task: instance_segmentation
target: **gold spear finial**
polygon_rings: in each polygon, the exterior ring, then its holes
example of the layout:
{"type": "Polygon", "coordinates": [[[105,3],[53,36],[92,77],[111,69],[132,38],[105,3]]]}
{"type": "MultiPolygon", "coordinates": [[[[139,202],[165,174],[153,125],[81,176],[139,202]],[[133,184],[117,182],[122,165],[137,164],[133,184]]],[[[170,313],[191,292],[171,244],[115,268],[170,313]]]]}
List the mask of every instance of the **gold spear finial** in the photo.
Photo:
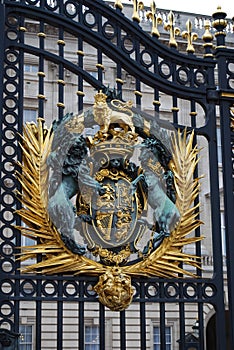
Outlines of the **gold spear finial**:
{"type": "Polygon", "coordinates": [[[121,0],[116,0],[114,6],[116,7],[114,8],[119,8],[121,11],[123,8],[123,6],[121,0]]]}
{"type": "Polygon", "coordinates": [[[168,22],[164,24],[164,29],[170,32],[170,38],[169,43],[170,47],[175,47],[176,49],[178,45],[175,38],[176,35],[180,35],[180,29],[178,27],[174,27],[174,14],[171,10],[168,15],[168,22]]]}
{"type": "Polygon", "coordinates": [[[205,47],[205,52],[204,57],[213,57],[212,48],[213,50],[213,45],[212,40],[213,42],[214,37],[210,30],[211,26],[210,20],[205,20],[204,25],[205,31],[202,37],[202,38],[205,43],[203,45],[204,49],[205,47]]]}
{"type": "Polygon", "coordinates": [[[151,32],[152,36],[157,36],[155,37],[159,38],[160,34],[158,30],[158,24],[162,24],[163,21],[162,20],[161,16],[156,14],[156,6],[155,1],[152,1],[151,6],[150,4],[151,10],[152,11],[148,11],[146,15],[147,17],[147,19],[151,19],[152,23],[152,28],[151,32]]]}
{"type": "Polygon", "coordinates": [[[140,21],[139,10],[143,10],[144,9],[144,5],[143,1],[133,0],[133,12],[132,19],[138,22],[139,23],[140,21]]]}
{"type": "Polygon", "coordinates": [[[197,33],[193,32],[192,31],[192,23],[190,19],[188,19],[186,23],[186,25],[187,31],[183,31],[182,33],[182,37],[186,39],[187,39],[188,42],[186,51],[189,53],[194,53],[195,51],[193,44],[193,41],[197,40],[198,36],[197,33]]]}
{"type": "Polygon", "coordinates": [[[214,37],[210,30],[211,29],[211,25],[210,20],[205,20],[204,25],[205,31],[202,37],[202,38],[205,42],[209,41],[212,41],[214,37]]]}

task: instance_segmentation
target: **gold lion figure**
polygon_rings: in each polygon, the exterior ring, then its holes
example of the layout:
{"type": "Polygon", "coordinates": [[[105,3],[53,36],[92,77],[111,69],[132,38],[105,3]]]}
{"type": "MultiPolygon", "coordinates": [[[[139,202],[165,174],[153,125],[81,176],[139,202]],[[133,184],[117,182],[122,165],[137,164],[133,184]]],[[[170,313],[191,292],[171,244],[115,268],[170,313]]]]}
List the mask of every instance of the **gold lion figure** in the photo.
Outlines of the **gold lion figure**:
{"type": "Polygon", "coordinates": [[[132,108],[132,102],[130,101],[121,105],[121,101],[117,101],[120,103],[116,107],[127,112],[127,113],[120,112],[112,109],[108,107],[106,100],[107,96],[104,93],[100,92],[95,95],[95,103],[93,109],[94,119],[100,126],[100,131],[103,133],[107,133],[109,129],[110,124],[117,124],[126,132],[130,130],[133,133],[135,133],[135,128],[133,124],[132,118],[133,112],[128,108],[132,108]]]}

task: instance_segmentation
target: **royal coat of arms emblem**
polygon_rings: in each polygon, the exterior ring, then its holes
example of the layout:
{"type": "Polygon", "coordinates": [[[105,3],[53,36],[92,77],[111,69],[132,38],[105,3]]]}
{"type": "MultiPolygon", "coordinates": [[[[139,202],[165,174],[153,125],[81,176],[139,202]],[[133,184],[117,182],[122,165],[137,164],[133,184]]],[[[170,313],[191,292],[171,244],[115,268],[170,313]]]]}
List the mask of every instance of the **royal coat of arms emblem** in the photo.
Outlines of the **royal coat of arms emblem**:
{"type": "Polygon", "coordinates": [[[191,275],[180,266],[180,261],[193,266],[200,266],[197,258],[183,252],[183,246],[202,239],[189,234],[201,224],[198,218],[198,207],[193,204],[199,190],[199,179],[194,178],[193,174],[198,161],[198,147],[193,145],[193,133],[188,135],[186,130],[176,132],[161,126],[160,121],[146,116],[133,108],[132,103],[113,99],[108,103],[107,96],[101,91],[96,94],[93,107],[78,115],[68,114],[60,121],[55,121],[50,128],[45,128],[43,120],[39,119],[37,125],[30,123],[26,124],[22,138],[23,159],[18,177],[23,189],[21,194],[22,208],[18,212],[26,225],[18,227],[23,234],[40,242],[35,246],[22,247],[20,259],[24,260],[42,253],[42,261],[25,267],[24,272],[85,274],[98,275],[100,281],[93,287],[102,303],[113,310],[124,310],[130,303],[133,296],[133,290],[131,286],[131,276],[140,276],[173,277],[180,273],[191,275]]]}

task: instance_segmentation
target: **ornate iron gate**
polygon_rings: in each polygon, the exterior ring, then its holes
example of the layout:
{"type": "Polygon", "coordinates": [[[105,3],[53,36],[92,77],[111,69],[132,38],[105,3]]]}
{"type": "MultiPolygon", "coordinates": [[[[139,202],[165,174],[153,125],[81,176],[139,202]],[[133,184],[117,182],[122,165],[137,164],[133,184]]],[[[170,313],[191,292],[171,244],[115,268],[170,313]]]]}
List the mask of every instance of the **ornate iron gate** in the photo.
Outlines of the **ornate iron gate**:
{"type": "MultiPolygon", "coordinates": [[[[214,51],[208,23],[204,37],[204,57],[199,58],[194,55],[192,45],[188,47],[188,54],[178,53],[172,13],[168,18],[167,28],[170,32],[169,47],[161,43],[155,20],[157,16],[151,10],[151,17],[154,28],[152,37],[140,27],[138,15],[138,2],[134,1],[135,11],[131,21],[123,13],[121,2],[109,3],[99,0],[29,0],[11,1],[3,0],[0,5],[0,31],[5,34],[1,42],[0,64],[2,68],[0,72],[1,144],[1,304],[1,328],[17,333],[24,317],[32,321],[35,326],[33,349],[85,349],[85,322],[94,318],[98,320],[100,349],[151,349],[154,343],[150,339],[149,320],[160,320],[160,350],[167,349],[166,333],[168,325],[168,315],[174,313],[173,321],[177,328],[174,349],[210,349],[208,326],[206,317],[212,309],[215,313],[215,324],[213,349],[231,349],[234,345],[234,268],[232,262],[232,249],[234,245],[233,164],[233,103],[234,51],[225,47],[225,14],[220,11],[213,15],[213,25],[215,29],[216,47],[214,51]],[[15,212],[21,206],[14,193],[20,186],[15,176],[13,163],[21,160],[21,152],[18,143],[18,133],[22,133],[25,110],[36,110],[37,116],[45,121],[63,117],[67,107],[80,111],[90,104],[93,89],[105,89],[125,100],[133,96],[139,109],[165,116],[178,129],[195,130],[196,140],[205,145],[208,169],[210,209],[211,254],[213,258],[212,270],[209,274],[204,270],[196,269],[197,279],[180,276],[175,279],[163,278],[133,279],[135,291],[133,303],[129,309],[113,314],[98,302],[91,286],[96,283],[96,278],[88,276],[79,277],[56,275],[49,276],[21,274],[20,263],[16,258],[22,238],[14,225],[20,225],[20,219],[15,212]],[[220,194],[223,190],[225,223],[227,267],[223,263],[221,231],[220,194]],[[222,154],[223,186],[220,185],[216,109],[219,105],[222,154]],[[197,318],[197,336],[188,338],[188,333],[197,318]],[[57,115],[50,115],[55,104],[57,109],[57,115]],[[114,341],[110,344],[107,332],[114,341]],[[37,71],[34,75],[26,75],[34,72],[34,65],[37,71]],[[172,107],[168,111],[169,100],[172,107]],[[191,314],[196,316],[193,320],[191,314]]],[[[194,253],[204,260],[201,242],[197,242],[194,253]]],[[[199,237],[201,233],[199,227],[194,234],[199,237]]],[[[202,169],[198,168],[196,176],[201,176],[202,169]]],[[[186,34],[191,40],[191,31],[186,34]]]]}

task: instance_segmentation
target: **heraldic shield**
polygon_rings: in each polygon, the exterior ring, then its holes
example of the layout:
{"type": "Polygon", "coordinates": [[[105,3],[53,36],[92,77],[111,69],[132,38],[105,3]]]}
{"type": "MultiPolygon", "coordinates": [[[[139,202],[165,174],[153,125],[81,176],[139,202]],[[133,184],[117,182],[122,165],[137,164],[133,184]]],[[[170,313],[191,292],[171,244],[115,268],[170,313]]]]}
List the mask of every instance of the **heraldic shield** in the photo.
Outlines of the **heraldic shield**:
{"type": "Polygon", "coordinates": [[[193,266],[199,266],[195,256],[190,256],[182,251],[183,245],[193,243],[203,238],[189,235],[202,223],[198,220],[198,206],[192,205],[199,191],[199,179],[194,179],[193,174],[197,164],[198,148],[193,146],[193,134],[188,135],[185,130],[181,132],[162,126],[160,120],[144,115],[132,107],[131,101],[125,102],[112,98],[107,103],[108,96],[101,91],[96,94],[93,107],[78,115],[68,114],[60,121],[54,121],[50,129],[46,127],[43,120],[38,119],[38,124],[26,124],[22,138],[23,160],[18,176],[23,188],[20,199],[23,205],[18,213],[26,225],[18,227],[24,235],[34,239],[39,242],[36,246],[22,247],[20,259],[29,259],[38,254],[43,258],[36,263],[25,267],[24,272],[80,274],[89,274],[99,276],[99,281],[94,287],[101,302],[112,310],[124,310],[131,302],[133,295],[130,276],[145,276],[174,277],[180,273],[192,274],[180,267],[181,260],[193,266]]]}
{"type": "Polygon", "coordinates": [[[136,222],[138,210],[136,196],[132,191],[131,184],[127,179],[120,177],[115,180],[112,177],[111,173],[109,173],[103,182],[103,187],[106,193],[95,195],[93,195],[90,206],[90,211],[92,218],[92,225],[86,224],[85,230],[87,237],[90,235],[91,240],[104,247],[108,248],[120,246],[134,240],[133,234],[136,222]]]}

